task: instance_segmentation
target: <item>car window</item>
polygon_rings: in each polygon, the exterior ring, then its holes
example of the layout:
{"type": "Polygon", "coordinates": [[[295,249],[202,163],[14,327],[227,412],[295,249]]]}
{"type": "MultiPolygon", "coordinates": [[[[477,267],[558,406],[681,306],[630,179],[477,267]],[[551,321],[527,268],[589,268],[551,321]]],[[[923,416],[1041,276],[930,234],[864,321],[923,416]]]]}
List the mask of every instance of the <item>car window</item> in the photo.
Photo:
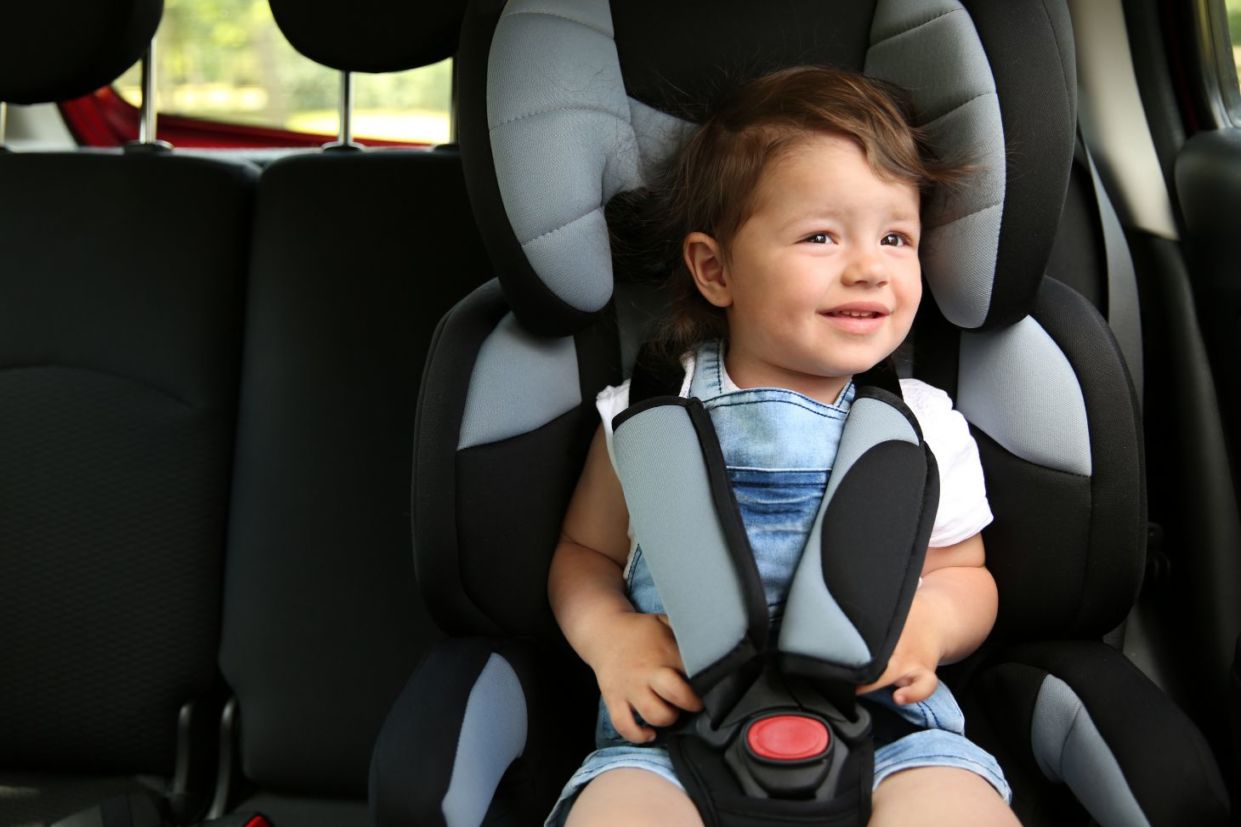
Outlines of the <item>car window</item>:
{"type": "Polygon", "coordinates": [[[1237,79],[1241,76],[1241,0],[1225,0],[1228,39],[1231,56],[1230,66],[1221,67],[1221,69],[1230,68],[1231,72],[1224,71],[1220,83],[1224,88],[1224,98],[1232,117],[1233,123],[1241,123],[1241,88],[1237,79]]]}
{"type": "MultiPolygon", "coordinates": [[[[267,0],[165,0],[165,12],[156,40],[157,92],[159,112],[223,122],[324,134],[336,134],[341,86],[340,73],[303,57],[287,42],[276,25],[267,0]]],[[[355,73],[353,132],[356,137],[440,144],[450,139],[451,59],[407,72],[383,74],[355,73]]],[[[134,66],[116,81],[114,88],[128,103],[140,104],[140,66],[134,66]]]]}

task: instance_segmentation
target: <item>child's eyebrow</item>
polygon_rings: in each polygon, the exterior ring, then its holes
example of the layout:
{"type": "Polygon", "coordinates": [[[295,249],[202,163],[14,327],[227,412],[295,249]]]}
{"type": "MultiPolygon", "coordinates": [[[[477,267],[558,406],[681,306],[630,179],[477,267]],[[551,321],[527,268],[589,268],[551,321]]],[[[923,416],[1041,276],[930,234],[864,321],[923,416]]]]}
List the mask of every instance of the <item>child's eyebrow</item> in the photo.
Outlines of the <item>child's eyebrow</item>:
{"type": "MultiPolygon", "coordinates": [[[[800,225],[817,221],[832,221],[846,219],[855,211],[830,207],[821,207],[803,210],[792,216],[780,226],[785,230],[800,225]]],[[[898,208],[887,211],[884,217],[884,222],[905,223],[921,223],[920,211],[898,208]]]]}

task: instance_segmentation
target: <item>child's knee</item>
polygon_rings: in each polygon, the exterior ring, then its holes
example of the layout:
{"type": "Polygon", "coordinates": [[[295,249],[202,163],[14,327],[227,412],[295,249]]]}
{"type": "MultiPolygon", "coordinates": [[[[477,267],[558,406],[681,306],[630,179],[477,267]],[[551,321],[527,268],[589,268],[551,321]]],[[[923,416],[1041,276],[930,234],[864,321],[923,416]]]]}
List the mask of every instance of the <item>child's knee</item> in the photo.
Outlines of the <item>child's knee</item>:
{"type": "Polygon", "coordinates": [[[693,803],[682,789],[656,773],[636,768],[617,768],[603,773],[588,783],[574,803],[566,822],[566,827],[631,827],[665,825],[680,827],[702,827],[702,822],[693,803]]]}
{"type": "Polygon", "coordinates": [[[870,827],[882,827],[888,825],[979,825],[1011,827],[1020,824],[1013,812],[995,788],[980,775],[965,769],[935,766],[917,768],[896,772],[882,781],[874,791],[870,827]]]}

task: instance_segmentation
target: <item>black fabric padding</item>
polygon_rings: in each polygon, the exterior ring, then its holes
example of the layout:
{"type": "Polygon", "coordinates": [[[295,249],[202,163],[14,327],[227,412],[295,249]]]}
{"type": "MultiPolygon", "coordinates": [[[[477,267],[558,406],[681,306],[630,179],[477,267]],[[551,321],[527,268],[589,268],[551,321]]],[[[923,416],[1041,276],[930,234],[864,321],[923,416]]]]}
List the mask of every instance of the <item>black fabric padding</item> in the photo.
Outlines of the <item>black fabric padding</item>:
{"type": "Polygon", "coordinates": [[[497,634],[502,630],[471,597],[464,587],[457,519],[457,449],[470,378],[479,349],[508,310],[497,282],[493,280],[476,289],[442,318],[434,334],[423,376],[423,392],[419,393],[414,436],[412,499],[413,541],[416,569],[423,599],[440,629],[452,635],[497,634]]]}
{"type": "Polygon", "coordinates": [[[7,677],[0,682],[0,766],[32,770],[172,774],[178,709],[188,700],[208,693],[216,683],[220,582],[233,437],[247,247],[255,172],[251,168],[186,158],[11,154],[0,156],[0,224],[4,253],[0,281],[0,533],[5,565],[0,582],[0,659],[7,677]]]}
{"type": "Polygon", "coordinates": [[[1000,764],[1013,793],[1012,808],[1023,827],[1062,827],[1069,825],[1088,827],[1095,824],[1066,786],[1047,780],[1034,759],[1030,739],[1033,708],[1038,691],[1046,674],[1045,670],[1018,663],[1002,663],[983,672],[965,690],[953,687],[965,715],[967,737],[994,756],[1000,764]]]}
{"type": "Polygon", "coordinates": [[[74,2],[38,3],[7,3],[5,9],[5,46],[0,51],[0,101],[27,104],[66,100],[84,95],[110,83],[141,58],[155,33],[162,15],[164,0],[78,0],[74,2]]]}
{"type": "Polygon", "coordinates": [[[221,666],[241,706],[241,756],[248,779],[263,786],[330,796],[363,796],[371,745],[390,703],[437,632],[419,597],[412,561],[408,495],[417,387],[435,323],[458,298],[486,278],[489,269],[469,217],[458,159],[451,153],[388,151],[297,156],[275,162],[264,171],[258,191],[227,572],[221,666]]]}
{"type": "Polygon", "coordinates": [[[502,441],[468,448],[458,452],[455,478],[457,483],[456,514],[461,586],[496,624],[510,633],[552,639],[559,635],[547,601],[547,575],[568,503],[582,469],[590,439],[599,423],[593,399],[534,431],[502,441]]]}
{"type": "Polygon", "coordinates": [[[1079,379],[1087,410],[1092,460],[1090,496],[1090,537],[1082,575],[1083,594],[1091,597],[1082,601],[1071,625],[1074,634],[1099,637],[1122,622],[1138,593],[1144,573],[1147,525],[1143,433],[1136,396],[1117,345],[1106,322],[1091,305],[1076,292],[1053,279],[1046,279],[1038,294],[1033,316],[1060,347],[1079,379]]]}
{"type": "Polygon", "coordinates": [[[486,95],[489,51],[494,28],[504,4],[503,0],[482,0],[468,6],[461,29],[460,46],[456,62],[457,71],[459,135],[466,181],[475,218],[501,281],[508,306],[527,329],[540,335],[553,336],[570,335],[589,325],[596,315],[577,310],[558,297],[543,283],[526,258],[504,209],[494,167],[487,117],[486,95]]]}
{"type": "Polygon", "coordinates": [[[1023,646],[1004,653],[1004,661],[1032,666],[1052,674],[1069,685],[1081,701],[1116,760],[1132,792],[1153,827],[1171,827],[1184,824],[1219,825],[1228,823],[1228,796],[1208,745],[1192,721],[1153,683],[1121,653],[1099,642],[1066,641],[1023,646]]]}
{"type": "Polygon", "coordinates": [[[938,500],[938,477],[932,457],[922,446],[890,441],[873,446],[857,460],[834,493],[822,521],[822,577],[842,610],[859,632],[873,656],[870,664],[859,673],[859,683],[874,680],[882,673],[904,625],[923,564],[933,519],[938,500]]]}
{"type": "Polygon", "coordinates": [[[465,2],[452,1],[392,3],[385,0],[350,0],[349,4],[326,0],[269,0],[274,19],[283,34],[299,52],[317,63],[342,71],[391,72],[407,70],[437,62],[451,56],[455,50],[465,2]]]}
{"type": "Polygon", "coordinates": [[[739,0],[723,0],[711,4],[669,3],[658,0],[620,0],[612,3],[613,30],[627,94],[656,109],[698,123],[715,100],[753,79],[788,66],[820,64],[856,71],[862,71],[874,9],[874,0],[770,0],[761,4],[739,0]]]}
{"type": "Polygon", "coordinates": [[[379,827],[405,827],[409,825],[445,825],[442,803],[451,782],[457,748],[470,693],[493,653],[492,645],[477,639],[446,640],[434,648],[393,704],[374,747],[374,755],[370,765],[371,816],[379,827]]]}
{"type": "MultiPolygon", "coordinates": [[[[546,598],[546,576],[568,499],[581,471],[590,438],[599,425],[593,399],[604,383],[619,383],[619,366],[613,348],[581,348],[577,380],[599,382],[598,386],[581,387],[583,404],[530,433],[457,452],[470,378],[480,347],[509,310],[498,284],[492,281],[475,291],[445,316],[435,336],[424,376],[424,392],[420,395],[415,439],[413,508],[414,548],[423,596],[439,626],[452,634],[540,633],[557,636],[546,598]]],[[[605,327],[613,323],[605,311],[596,321],[605,327]]],[[[578,338],[593,336],[588,329],[578,338]]]]}
{"type": "Polygon", "coordinates": [[[1107,272],[1100,220],[1090,172],[1084,161],[1074,161],[1060,223],[1046,268],[1046,274],[1073,288],[1102,313],[1106,312],[1107,290],[1107,272]]]}
{"type": "Polygon", "coordinates": [[[1089,477],[1039,467],[1011,454],[978,429],[974,429],[987,481],[988,498],[996,521],[984,530],[990,568],[997,581],[1001,597],[996,634],[1009,639],[1086,636],[1099,637],[1120,623],[1135,600],[1144,573],[1146,526],[1143,451],[1136,401],[1111,331],[1092,305],[1076,291],[1050,278],[1040,288],[1033,316],[1063,352],[1079,380],[1088,418],[1092,471],[1089,477]]]}
{"type": "MultiPolygon", "coordinates": [[[[1046,670],[1022,663],[1002,662],[981,672],[970,685],[970,692],[979,714],[986,714],[992,732],[1008,745],[1009,754],[1013,757],[1004,766],[1007,775],[1010,766],[1024,774],[1042,775],[1032,751],[1031,738],[1033,715],[1037,697],[1047,674],[1046,670]]],[[[967,717],[967,724],[972,723],[973,717],[967,717]]]]}
{"type": "Polygon", "coordinates": [[[1067,185],[1076,128],[1076,78],[1072,35],[1066,5],[1048,0],[963,0],[989,57],[998,92],[1006,149],[1006,188],[992,299],[983,327],[995,329],[1017,321],[1029,312],[1054,240],[1067,185]]]}
{"type": "MultiPolygon", "coordinates": [[[[468,696],[473,684],[493,653],[500,655],[517,676],[523,690],[528,735],[523,750],[502,778],[484,822],[489,825],[525,825],[541,823],[565,781],[592,746],[591,734],[598,695],[588,670],[568,671],[560,653],[539,649],[523,641],[494,642],[477,639],[456,639],[440,642],[411,679],[392,708],[376,743],[370,770],[370,805],[374,823],[380,827],[443,824],[442,801],[449,785],[468,696]]],[[[481,714],[494,715],[497,710],[483,709],[481,714]]]]}
{"type": "Polygon", "coordinates": [[[987,482],[987,495],[995,521],[982,531],[987,551],[987,565],[996,581],[1000,597],[995,636],[1027,640],[1033,637],[1071,635],[1075,630],[1074,618],[1080,605],[1088,601],[1084,589],[1084,557],[1089,553],[1091,502],[1090,478],[1040,467],[1012,455],[979,430],[973,429],[987,482]]]}

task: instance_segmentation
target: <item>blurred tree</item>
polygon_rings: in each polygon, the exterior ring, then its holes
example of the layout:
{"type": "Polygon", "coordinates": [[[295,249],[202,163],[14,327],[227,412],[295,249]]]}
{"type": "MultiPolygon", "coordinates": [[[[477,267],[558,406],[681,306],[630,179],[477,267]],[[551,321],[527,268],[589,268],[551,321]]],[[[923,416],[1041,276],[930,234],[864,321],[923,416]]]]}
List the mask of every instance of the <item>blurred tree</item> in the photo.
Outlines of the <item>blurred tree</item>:
{"type": "MultiPolygon", "coordinates": [[[[317,131],[332,132],[340,93],[340,73],[319,65],[296,52],[277,29],[267,0],[167,0],[157,42],[157,91],[162,111],[229,121],[281,126],[304,124],[317,131]]],[[[355,77],[355,113],[371,115],[369,124],[387,123],[383,137],[428,141],[444,140],[451,101],[451,60],[407,72],[376,75],[360,74],[355,77]],[[428,114],[441,125],[429,133],[414,134],[406,130],[427,128],[428,114]]],[[[115,83],[133,103],[138,100],[139,73],[136,66],[115,83]]]]}

